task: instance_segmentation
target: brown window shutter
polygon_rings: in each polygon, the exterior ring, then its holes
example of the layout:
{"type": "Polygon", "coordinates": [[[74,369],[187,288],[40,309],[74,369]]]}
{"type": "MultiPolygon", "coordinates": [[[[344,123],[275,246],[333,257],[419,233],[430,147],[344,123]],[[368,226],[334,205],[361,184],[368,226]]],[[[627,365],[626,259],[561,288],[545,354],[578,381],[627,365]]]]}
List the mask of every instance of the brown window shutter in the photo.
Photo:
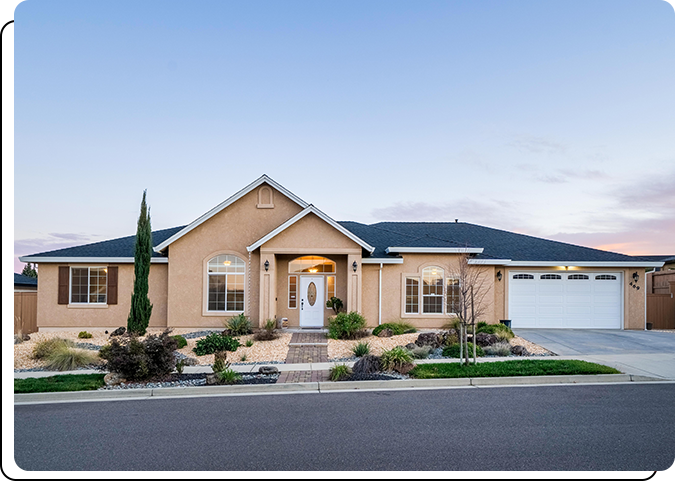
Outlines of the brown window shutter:
{"type": "Polygon", "coordinates": [[[112,305],[116,305],[118,301],[118,266],[109,266],[107,274],[108,278],[108,285],[107,300],[108,298],[107,304],[112,305]]]}
{"type": "Polygon", "coordinates": [[[59,266],[58,275],[58,304],[69,304],[69,290],[70,270],[69,266],[59,266]]]}

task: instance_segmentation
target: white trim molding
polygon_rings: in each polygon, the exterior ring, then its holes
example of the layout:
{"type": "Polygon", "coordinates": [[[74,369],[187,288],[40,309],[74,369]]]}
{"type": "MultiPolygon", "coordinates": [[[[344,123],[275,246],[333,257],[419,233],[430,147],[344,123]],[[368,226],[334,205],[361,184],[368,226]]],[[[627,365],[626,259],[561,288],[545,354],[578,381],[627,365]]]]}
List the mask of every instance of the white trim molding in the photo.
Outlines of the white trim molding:
{"type": "Polygon", "coordinates": [[[476,248],[462,247],[458,248],[454,247],[453,248],[445,247],[388,247],[385,251],[387,254],[392,253],[474,253],[478,254],[483,252],[484,248],[476,248]]]}
{"type": "MultiPolygon", "coordinates": [[[[43,263],[134,263],[134,257],[58,257],[24,256],[19,258],[20,262],[43,263]]],[[[168,263],[169,259],[166,257],[151,257],[151,263],[168,263]]]]}
{"type": "Polygon", "coordinates": [[[636,261],[516,261],[500,259],[471,259],[467,262],[471,264],[496,265],[519,267],[600,267],[662,267],[664,263],[660,262],[636,261]]]}
{"type": "Polygon", "coordinates": [[[364,264],[403,264],[404,260],[403,258],[362,258],[361,263],[364,264]]]}
{"type": "Polygon", "coordinates": [[[291,226],[310,213],[314,214],[344,235],[371,253],[376,249],[367,243],[342,226],[334,220],[314,206],[310,204],[300,212],[266,235],[251,245],[247,247],[247,251],[251,252],[260,247],[271,239],[291,226]]]}
{"type": "Polygon", "coordinates": [[[158,245],[154,249],[155,252],[159,252],[164,249],[172,243],[220,212],[250,192],[264,183],[266,183],[285,195],[303,208],[305,208],[310,205],[266,175],[262,176],[209,211],[185,227],[181,230],[158,245]]]}

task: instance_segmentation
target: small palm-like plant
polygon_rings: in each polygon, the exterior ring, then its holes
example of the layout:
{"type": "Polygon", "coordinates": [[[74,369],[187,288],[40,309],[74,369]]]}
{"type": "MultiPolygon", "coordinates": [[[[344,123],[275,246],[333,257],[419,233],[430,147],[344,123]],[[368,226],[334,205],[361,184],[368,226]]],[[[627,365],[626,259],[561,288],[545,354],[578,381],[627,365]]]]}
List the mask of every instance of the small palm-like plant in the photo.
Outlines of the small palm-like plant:
{"type": "Polygon", "coordinates": [[[386,371],[397,371],[404,367],[404,365],[413,363],[413,357],[408,350],[400,346],[397,346],[389,350],[383,352],[380,358],[381,368],[386,371]]]}
{"type": "Polygon", "coordinates": [[[352,351],[356,357],[361,357],[369,354],[370,352],[370,344],[366,342],[359,342],[359,343],[352,347],[352,351]]]}
{"type": "Polygon", "coordinates": [[[329,379],[332,381],[340,381],[345,380],[352,374],[352,370],[348,366],[344,364],[340,364],[334,366],[330,368],[329,373],[329,379]]]}
{"type": "Polygon", "coordinates": [[[252,347],[252,346],[254,343],[255,342],[251,339],[249,339],[245,342],[245,346],[248,347],[252,347]]]}
{"type": "Polygon", "coordinates": [[[237,336],[249,334],[252,332],[252,325],[248,318],[242,313],[230,319],[227,323],[227,327],[230,331],[232,335],[237,336]]]}
{"type": "Polygon", "coordinates": [[[217,374],[220,381],[226,384],[234,384],[241,379],[241,375],[237,372],[230,368],[227,368],[217,373],[217,374]]]}

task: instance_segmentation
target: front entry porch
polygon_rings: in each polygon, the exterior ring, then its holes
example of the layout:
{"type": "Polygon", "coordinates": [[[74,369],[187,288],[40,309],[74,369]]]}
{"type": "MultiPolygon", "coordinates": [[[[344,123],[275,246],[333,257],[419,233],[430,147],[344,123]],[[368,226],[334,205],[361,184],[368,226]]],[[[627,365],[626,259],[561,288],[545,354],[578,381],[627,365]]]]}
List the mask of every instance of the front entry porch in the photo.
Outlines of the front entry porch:
{"type": "Polygon", "coordinates": [[[346,311],[361,311],[361,250],[339,248],[314,251],[283,249],[266,249],[262,247],[260,257],[260,323],[262,324],[268,319],[288,318],[288,328],[322,328],[327,326],[329,317],[335,314],[331,308],[326,307],[326,301],[333,297],[341,298],[346,311]]]}

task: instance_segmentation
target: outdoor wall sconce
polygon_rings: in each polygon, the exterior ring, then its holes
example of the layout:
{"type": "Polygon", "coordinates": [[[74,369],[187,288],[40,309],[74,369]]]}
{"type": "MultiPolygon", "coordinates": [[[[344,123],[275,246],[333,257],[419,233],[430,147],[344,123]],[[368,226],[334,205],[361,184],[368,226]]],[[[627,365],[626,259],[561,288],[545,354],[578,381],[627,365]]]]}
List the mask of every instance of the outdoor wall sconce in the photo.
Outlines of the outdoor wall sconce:
{"type": "Polygon", "coordinates": [[[352,265],[353,271],[356,272],[358,267],[358,265],[356,261],[354,261],[352,265]]]}
{"type": "Polygon", "coordinates": [[[269,267],[270,264],[268,260],[266,260],[264,264],[265,271],[268,271],[269,267]]]}
{"type": "Polygon", "coordinates": [[[637,272],[634,272],[632,276],[634,281],[634,282],[638,282],[639,278],[639,276],[637,272]]]}
{"type": "Polygon", "coordinates": [[[498,271],[496,275],[496,276],[499,282],[500,281],[502,280],[502,275],[501,271],[498,271]]]}

